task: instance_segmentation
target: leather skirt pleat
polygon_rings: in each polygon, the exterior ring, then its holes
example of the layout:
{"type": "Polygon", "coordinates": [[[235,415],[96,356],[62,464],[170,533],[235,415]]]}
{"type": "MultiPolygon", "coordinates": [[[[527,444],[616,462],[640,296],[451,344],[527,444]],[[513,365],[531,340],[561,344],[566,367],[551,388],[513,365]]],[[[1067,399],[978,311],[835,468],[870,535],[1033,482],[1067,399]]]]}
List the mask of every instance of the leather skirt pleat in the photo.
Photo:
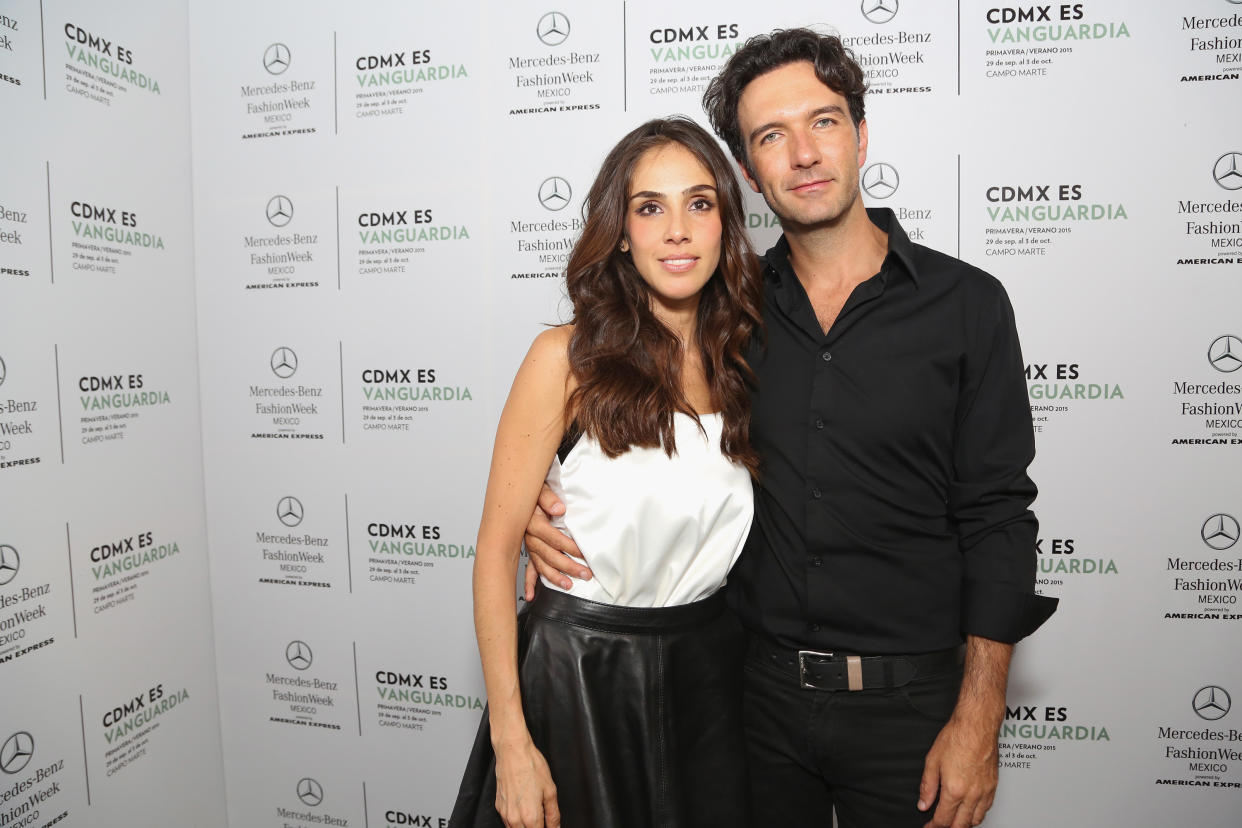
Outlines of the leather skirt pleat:
{"type": "MultiPolygon", "coordinates": [[[[533,741],[548,761],[566,828],[748,828],[747,788],[740,717],[743,633],[720,593],[694,604],[652,609],[621,607],[584,600],[543,587],[519,616],[519,672],[524,711],[533,741]]],[[[495,807],[495,762],[485,710],[449,824],[450,828],[502,828],[495,807]]]]}

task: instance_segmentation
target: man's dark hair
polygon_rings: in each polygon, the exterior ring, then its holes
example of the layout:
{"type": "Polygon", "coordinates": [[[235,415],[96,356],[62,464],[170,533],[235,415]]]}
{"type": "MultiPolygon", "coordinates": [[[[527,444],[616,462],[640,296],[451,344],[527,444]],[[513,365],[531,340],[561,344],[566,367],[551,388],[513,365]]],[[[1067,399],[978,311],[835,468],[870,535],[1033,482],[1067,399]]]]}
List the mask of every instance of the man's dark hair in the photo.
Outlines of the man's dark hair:
{"type": "Polygon", "coordinates": [[[703,96],[703,106],[716,132],[737,159],[749,168],[749,161],[744,140],[738,122],[738,104],[744,88],[757,77],[787,64],[803,61],[811,63],[819,80],[846,99],[852,121],[857,128],[865,116],[864,101],[866,84],[863,71],[855,60],[852,52],[835,36],[819,34],[807,28],[794,28],[753,36],[731,57],[718,75],[710,82],[703,96]]]}

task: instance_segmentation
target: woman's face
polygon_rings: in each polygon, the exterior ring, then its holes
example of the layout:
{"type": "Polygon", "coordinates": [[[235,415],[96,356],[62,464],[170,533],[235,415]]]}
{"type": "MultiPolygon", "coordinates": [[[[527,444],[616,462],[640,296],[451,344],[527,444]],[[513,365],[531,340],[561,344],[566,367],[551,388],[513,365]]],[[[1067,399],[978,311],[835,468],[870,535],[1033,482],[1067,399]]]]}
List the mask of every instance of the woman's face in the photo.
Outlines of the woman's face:
{"type": "Polygon", "coordinates": [[[623,250],[628,250],[638,272],[650,288],[657,312],[661,308],[670,311],[696,308],[700,292],[715,271],[721,255],[722,229],[718,195],[713,177],[708,168],[680,143],[670,143],[648,150],[639,160],[629,185],[623,250]]]}

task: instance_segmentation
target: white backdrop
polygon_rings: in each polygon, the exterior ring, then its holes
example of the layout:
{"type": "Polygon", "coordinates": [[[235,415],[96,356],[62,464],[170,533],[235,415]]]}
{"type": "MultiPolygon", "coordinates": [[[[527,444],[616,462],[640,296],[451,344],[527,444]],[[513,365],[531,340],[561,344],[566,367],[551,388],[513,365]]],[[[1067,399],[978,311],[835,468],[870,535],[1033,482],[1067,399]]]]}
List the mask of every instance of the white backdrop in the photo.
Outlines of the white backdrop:
{"type": "MultiPolygon", "coordinates": [[[[0,824],[155,825],[225,825],[248,825],[436,825],[447,818],[484,697],[470,621],[469,573],[492,432],[513,372],[533,335],[568,312],[559,275],[586,190],[606,149],[640,120],[679,111],[700,119],[701,87],[748,35],[808,23],[841,33],[870,72],[868,204],[894,207],[911,237],[988,269],[1007,285],[1020,321],[1038,443],[1041,591],[1062,597],[1061,611],[1017,653],[1002,744],[1002,790],[987,824],[1004,828],[1091,824],[1237,826],[1242,780],[1238,595],[1242,591],[1241,498],[1235,478],[1242,437],[1242,218],[1242,4],[1224,0],[1140,4],[1111,0],[1032,6],[886,0],[736,4],[642,0],[558,4],[225,2],[151,5],[24,1],[0,6],[0,99],[8,114],[0,195],[0,487],[0,678],[0,766],[23,767],[0,777],[0,824]]],[[[751,199],[749,222],[761,250],[779,233],[761,199],[751,199]]]]}
{"type": "Polygon", "coordinates": [[[8,0],[0,5],[0,158],[0,530],[0,826],[221,825],[225,814],[205,529],[194,287],[187,8],[146,4],[8,0]]]}

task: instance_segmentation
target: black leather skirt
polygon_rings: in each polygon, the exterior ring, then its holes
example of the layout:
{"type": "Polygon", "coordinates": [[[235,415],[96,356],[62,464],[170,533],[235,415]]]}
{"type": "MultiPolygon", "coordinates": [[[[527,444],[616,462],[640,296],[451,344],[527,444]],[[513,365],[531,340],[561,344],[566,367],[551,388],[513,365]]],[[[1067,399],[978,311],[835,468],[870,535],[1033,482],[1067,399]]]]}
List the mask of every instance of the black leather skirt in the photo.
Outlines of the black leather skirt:
{"type": "MultiPolygon", "coordinates": [[[[565,828],[748,828],[749,820],[740,710],[743,646],[742,628],[725,608],[722,593],[689,605],[651,609],[621,607],[584,600],[543,587],[519,617],[519,672],[524,711],[534,743],[548,760],[565,828]]],[[[496,783],[488,717],[485,711],[449,824],[450,828],[498,828],[503,825],[495,809],[496,783]]]]}

